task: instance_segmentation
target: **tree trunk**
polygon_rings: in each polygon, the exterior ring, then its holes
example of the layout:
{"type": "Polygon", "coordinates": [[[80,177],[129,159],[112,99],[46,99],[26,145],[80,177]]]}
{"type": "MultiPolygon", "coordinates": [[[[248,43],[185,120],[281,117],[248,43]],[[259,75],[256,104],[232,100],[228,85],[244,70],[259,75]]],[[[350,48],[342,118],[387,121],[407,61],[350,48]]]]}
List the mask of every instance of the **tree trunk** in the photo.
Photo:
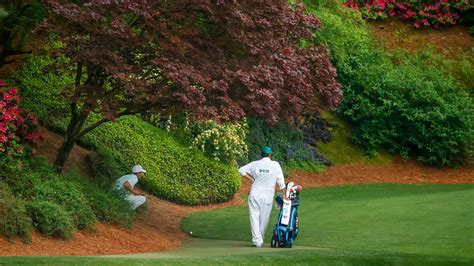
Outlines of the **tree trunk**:
{"type": "Polygon", "coordinates": [[[63,171],[64,167],[65,164],[69,156],[69,155],[73,148],[75,143],[75,140],[66,141],[66,137],[65,140],[62,144],[59,150],[55,161],[55,165],[58,172],[59,173],[61,173],[63,171]]]}
{"type": "MultiPolygon", "coordinates": [[[[80,115],[74,112],[75,107],[71,105],[73,112],[64,140],[59,150],[55,161],[55,165],[59,174],[63,171],[65,163],[66,163],[70,153],[72,150],[76,141],[80,139],[83,136],[101,125],[110,121],[110,119],[104,118],[84,128],[84,125],[89,113],[84,113],[80,115]]],[[[131,114],[130,110],[126,110],[119,113],[118,117],[125,115],[131,114]]]]}
{"type": "Polygon", "coordinates": [[[58,152],[55,162],[55,166],[58,173],[61,173],[72,149],[74,146],[75,142],[79,139],[81,131],[89,114],[88,112],[84,112],[78,113],[76,111],[76,103],[71,104],[72,115],[65,135],[64,140],[58,152]]]}

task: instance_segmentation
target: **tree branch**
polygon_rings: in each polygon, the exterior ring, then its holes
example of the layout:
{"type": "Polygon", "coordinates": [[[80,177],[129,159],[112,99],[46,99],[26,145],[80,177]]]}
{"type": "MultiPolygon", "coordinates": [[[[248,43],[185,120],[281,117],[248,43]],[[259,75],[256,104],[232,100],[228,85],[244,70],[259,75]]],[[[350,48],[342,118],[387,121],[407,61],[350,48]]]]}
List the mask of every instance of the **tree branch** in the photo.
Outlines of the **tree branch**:
{"type": "MultiPolygon", "coordinates": [[[[76,135],[75,138],[77,140],[84,136],[84,135],[88,133],[99,126],[107,122],[111,121],[110,119],[106,118],[102,118],[102,119],[89,126],[76,135]]],[[[118,116],[119,117],[126,115],[132,114],[134,112],[132,112],[127,109],[119,113],[118,116]]]]}

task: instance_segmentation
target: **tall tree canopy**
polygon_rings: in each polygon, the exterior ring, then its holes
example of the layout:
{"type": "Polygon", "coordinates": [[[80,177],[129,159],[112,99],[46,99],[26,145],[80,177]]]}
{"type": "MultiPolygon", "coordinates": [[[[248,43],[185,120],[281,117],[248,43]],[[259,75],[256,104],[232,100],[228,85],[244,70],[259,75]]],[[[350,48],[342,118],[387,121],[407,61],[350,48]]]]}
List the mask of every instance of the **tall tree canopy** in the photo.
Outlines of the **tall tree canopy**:
{"type": "Polygon", "coordinates": [[[306,43],[321,24],[317,18],[306,15],[301,4],[291,5],[286,1],[222,1],[100,0],[69,1],[46,0],[50,16],[44,28],[57,34],[65,44],[61,52],[70,57],[77,65],[75,86],[64,89],[71,106],[71,119],[63,145],[55,163],[62,168],[75,141],[94,128],[121,115],[146,111],[168,114],[189,111],[195,119],[235,120],[250,115],[264,118],[268,123],[275,123],[282,119],[291,120],[299,117],[306,112],[313,112],[323,107],[334,107],[338,105],[342,94],[339,83],[335,79],[336,71],[330,61],[326,48],[306,43]],[[83,127],[88,116],[93,111],[102,113],[103,119],[88,127],[83,127]]]}

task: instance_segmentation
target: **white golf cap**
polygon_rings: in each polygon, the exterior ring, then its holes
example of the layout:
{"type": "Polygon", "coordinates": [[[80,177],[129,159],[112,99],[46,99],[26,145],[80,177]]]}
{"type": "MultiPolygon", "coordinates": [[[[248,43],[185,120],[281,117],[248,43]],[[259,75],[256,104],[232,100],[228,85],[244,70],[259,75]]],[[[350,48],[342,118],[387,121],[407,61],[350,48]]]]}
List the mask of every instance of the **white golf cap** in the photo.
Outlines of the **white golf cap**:
{"type": "Polygon", "coordinates": [[[146,170],[143,169],[141,165],[135,165],[132,169],[132,173],[139,173],[141,172],[146,173],[146,170]]]}

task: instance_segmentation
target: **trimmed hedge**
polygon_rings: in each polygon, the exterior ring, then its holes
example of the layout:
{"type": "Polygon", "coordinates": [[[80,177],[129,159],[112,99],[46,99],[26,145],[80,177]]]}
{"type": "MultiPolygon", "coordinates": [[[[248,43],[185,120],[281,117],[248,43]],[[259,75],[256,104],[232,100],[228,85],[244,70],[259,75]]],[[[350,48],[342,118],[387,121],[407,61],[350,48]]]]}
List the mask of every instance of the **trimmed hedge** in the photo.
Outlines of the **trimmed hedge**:
{"type": "Polygon", "coordinates": [[[84,137],[84,142],[98,148],[98,156],[96,160],[108,160],[110,165],[123,165],[123,174],[129,173],[131,168],[135,164],[141,164],[147,171],[144,181],[145,187],[154,194],[174,202],[186,204],[204,204],[228,201],[237,192],[241,184],[241,177],[234,168],[223,163],[216,162],[200,153],[179,144],[170,134],[147,123],[136,116],[121,117],[116,123],[110,123],[103,125],[84,137]],[[109,154],[108,158],[99,154],[109,154]]]}

